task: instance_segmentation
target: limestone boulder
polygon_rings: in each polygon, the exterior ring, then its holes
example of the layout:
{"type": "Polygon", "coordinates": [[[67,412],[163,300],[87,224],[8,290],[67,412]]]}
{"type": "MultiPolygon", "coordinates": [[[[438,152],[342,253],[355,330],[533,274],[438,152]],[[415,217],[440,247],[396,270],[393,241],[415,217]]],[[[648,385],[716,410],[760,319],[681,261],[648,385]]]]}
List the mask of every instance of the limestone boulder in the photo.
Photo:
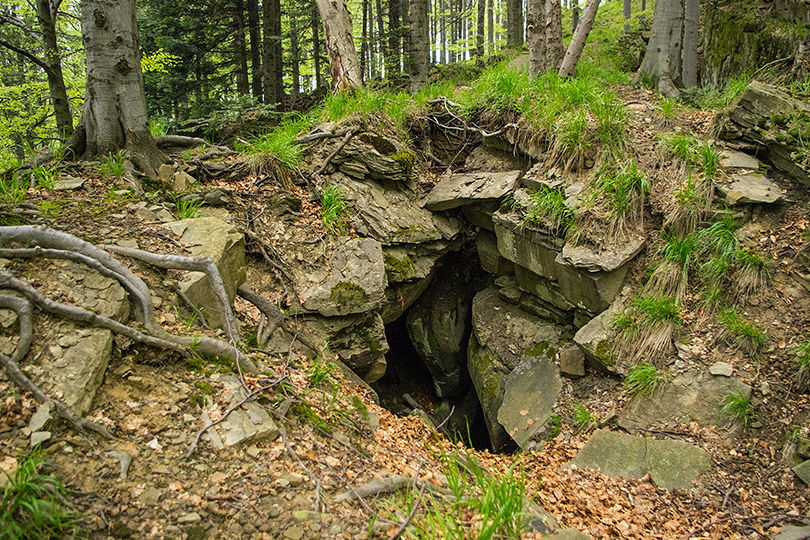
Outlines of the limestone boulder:
{"type": "MultiPolygon", "coordinates": [[[[508,377],[525,359],[535,357],[553,361],[556,356],[556,348],[564,328],[534,316],[502,299],[495,288],[490,287],[478,293],[473,299],[472,318],[473,331],[468,347],[468,369],[483,409],[484,417],[493,447],[497,449],[508,447],[513,441],[498,418],[504,399],[508,377]]],[[[528,371],[540,372],[548,366],[528,362],[524,367],[528,371]]],[[[519,394],[520,385],[512,378],[513,394],[519,394]]],[[[538,418],[542,416],[538,405],[538,418]]],[[[504,408],[505,418],[510,417],[504,408]]]]}
{"type": "MultiPolygon", "coordinates": [[[[205,436],[215,448],[220,449],[240,444],[245,444],[266,439],[275,439],[279,434],[279,430],[269,413],[262,404],[255,400],[249,400],[229,414],[227,418],[206,432],[205,436]]],[[[211,379],[222,384],[223,390],[216,396],[222,412],[245,400],[247,393],[240,381],[236,377],[214,375],[211,379]]],[[[203,414],[203,420],[206,424],[211,420],[206,410],[203,414]]]]}
{"type": "MultiPolygon", "coordinates": [[[[210,257],[216,265],[224,282],[226,291],[231,302],[235,297],[237,288],[245,281],[245,244],[243,235],[232,225],[220,219],[209,217],[203,217],[171,222],[164,225],[179,238],[179,242],[191,257],[210,257]]],[[[200,311],[210,326],[217,328],[224,328],[226,323],[222,308],[213,291],[208,276],[201,272],[185,272],[180,284],[180,289],[193,306],[200,311]]]]}
{"type": "Polygon", "coordinates": [[[515,189],[522,174],[522,170],[512,170],[514,171],[461,173],[450,171],[443,176],[424,201],[424,207],[433,211],[442,211],[475,203],[499,201],[515,189]]]}
{"type": "Polygon", "coordinates": [[[395,283],[389,283],[389,285],[385,290],[385,299],[379,309],[379,312],[385,324],[393,322],[400,318],[413,303],[423,294],[430,284],[433,277],[432,274],[420,280],[395,283]]]}
{"type": "Polygon", "coordinates": [[[327,263],[307,269],[297,267],[294,272],[295,290],[304,309],[311,312],[317,312],[325,316],[339,316],[369,312],[379,307],[385,298],[385,290],[387,282],[383,252],[380,243],[370,238],[361,239],[347,238],[334,245],[327,263]]]}
{"type": "Polygon", "coordinates": [[[762,175],[754,174],[732,176],[730,183],[717,183],[716,188],[727,204],[734,206],[746,204],[772,204],[783,200],[783,195],[779,187],[774,182],[762,175]]]}

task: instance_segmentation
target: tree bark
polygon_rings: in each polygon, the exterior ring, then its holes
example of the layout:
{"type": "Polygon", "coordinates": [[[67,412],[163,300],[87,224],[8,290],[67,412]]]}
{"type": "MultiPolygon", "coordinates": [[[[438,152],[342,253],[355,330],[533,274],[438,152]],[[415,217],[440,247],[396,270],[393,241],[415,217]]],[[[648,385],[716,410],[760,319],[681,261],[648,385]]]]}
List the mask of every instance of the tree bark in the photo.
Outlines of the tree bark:
{"type": "Polygon", "coordinates": [[[400,37],[401,39],[400,4],[401,0],[388,0],[388,12],[389,16],[388,27],[388,53],[386,59],[386,76],[391,77],[401,72],[401,54],[400,37]]]}
{"type": "Polygon", "coordinates": [[[235,0],[234,5],[234,52],[236,59],[237,72],[236,73],[237,91],[241,94],[247,94],[250,89],[249,84],[247,54],[245,39],[245,27],[244,10],[245,12],[244,0],[235,0]]]}
{"type": "Polygon", "coordinates": [[[661,94],[667,97],[677,97],[680,93],[677,88],[681,82],[682,50],[682,42],[684,18],[684,11],[683,0],[658,0],[655,5],[652,33],[639,71],[634,79],[638,83],[644,76],[650,79],[661,94]]]}
{"type": "Polygon", "coordinates": [[[262,76],[261,56],[260,29],[258,6],[258,0],[247,0],[248,19],[251,59],[251,79],[252,93],[255,98],[260,101],[263,99],[262,76]]]}
{"type": "MultiPolygon", "coordinates": [[[[631,17],[631,0],[624,0],[623,13],[625,21],[629,21],[631,17]]],[[[630,32],[630,26],[628,22],[625,22],[624,27],[624,32],[630,32]]]]}
{"type": "Polygon", "coordinates": [[[487,19],[487,50],[488,54],[493,54],[495,51],[494,26],[494,15],[493,0],[486,0],[486,7],[487,11],[486,15],[487,19]]]}
{"type": "Polygon", "coordinates": [[[323,22],[325,38],[330,59],[332,80],[332,87],[334,91],[344,91],[362,86],[362,81],[359,62],[353,40],[349,15],[343,0],[316,0],[323,22]]]}
{"type": "Polygon", "coordinates": [[[316,89],[323,86],[321,59],[321,50],[320,27],[317,6],[313,3],[312,7],[311,20],[312,43],[313,51],[313,66],[315,77],[315,85],[316,89]]]}
{"type": "Polygon", "coordinates": [[[428,0],[410,0],[409,7],[410,20],[409,35],[409,73],[411,77],[411,87],[416,88],[424,84],[427,80],[430,65],[428,0]]]}
{"type": "Polygon", "coordinates": [[[507,47],[514,48],[520,48],[524,43],[523,37],[524,31],[524,24],[522,8],[522,0],[506,0],[507,6],[507,47]]]}
{"type": "Polygon", "coordinates": [[[547,4],[546,0],[527,0],[527,42],[529,53],[529,60],[530,70],[533,75],[538,76],[545,72],[548,66],[546,50],[546,42],[545,29],[547,4]]]}
{"type": "Polygon", "coordinates": [[[563,58],[562,23],[561,5],[559,0],[546,0],[545,38],[546,42],[545,48],[546,56],[546,69],[558,69],[563,58]]]}
{"type": "Polygon", "coordinates": [[[41,38],[44,54],[43,60],[48,83],[50,97],[60,138],[64,140],[69,137],[73,130],[72,117],[61,65],[61,56],[57,45],[56,26],[58,7],[52,0],[36,0],[36,12],[41,34],[41,38]]]}
{"type": "Polygon", "coordinates": [[[281,41],[281,13],[280,0],[263,0],[262,4],[263,10],[263,76],[264,102],[268,104],[281,103],[283,96],[283,65],[281,41]]]}
{"type": "Polygon", "coordinates": [[[581,56],[589,34],[593,26],[600,2],[600,0],[589,0],[585,8],[581,19],[573,35],[557,74],[561,77],[570,77],[574,75],[577,64],[581,56]]]}
{"type": "Polygon", "coordinates": [[[134,0],[82,0],[81,24],[86,58],[86,96],[81,124],[70,141],[75,152],[82,153],[87,157],[102,155],[124,149],[128,152],[133,163],[147,175],[155,177],[157,167],[166,159],[155,144],[148,127],[148,117],[145,99],[134,0]]]}
{"type": "Polygon", "coordinates": [[[299,32],[302,30],[298,27],[298,15],[294,9],[289,18],[290,30],[290,46],[292,87],[291,90],[292,95],[297,96],[300,92],[300,65],[302,61],[300,54],[299,32]]]}
{"type": "MultiPolygon", "coordinates": [[[[381,0],[375,0],[377,31],[377,37],[378,41],[377,46],[381,57],[380,59],[382,63],[381,70],[387,70],[387,63],[389,54],[385,30],[381,0]]],[[[384,75],[381,71],[381,75],[384,75]]]]}
{"type": "Polygon", "coordinates": [[[698,52],[700,5],[700,0],[685,0],[685,10],[682,61],[682,80],[684,88],[693,88],[699,84],[698,73],[698,52]]]}
{"type": "Polygon", "coordinates": [[[482,63],[485,52],[484,50],[485,34],[486,12],[486,4],[487,0],[478,0],[477,5],[477,15],[476,38],[476,56],[479,63],[482,63]]]}
{"type": "Polygon", "coordinates": [[[572,10],[572,33],[575,32],[579,24],[580,16],[580,9],[578,5],[575,5],[572,10]]]}

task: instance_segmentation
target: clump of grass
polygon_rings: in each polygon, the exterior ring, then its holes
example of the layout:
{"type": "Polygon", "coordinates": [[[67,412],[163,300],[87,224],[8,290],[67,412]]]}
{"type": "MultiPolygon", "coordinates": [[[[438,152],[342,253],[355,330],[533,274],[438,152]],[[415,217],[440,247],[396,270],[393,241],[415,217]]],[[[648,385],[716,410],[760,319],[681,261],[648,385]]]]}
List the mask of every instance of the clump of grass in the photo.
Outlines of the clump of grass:
{"type": "Polygon", "coordinates": [[[755,324],[746,322],[735,309],[725,309],[718,317],[719,322],[724,326],[724,329],[722,337],[733,346],[746,350],[751,354],[756,354],[767,345],[767,336],[762,328],[755,324]]]}
{"type": "Polygon", "coordinates": [[[725,395],[722,401],[722,410],[731,420],[741,422],[744,426],[748,426],[754,416],[754,410],[749,398],[744,395],[740,390],[736,390],[725,395]]]}
{"type": "Polygon", "coordinates": [[[746,298],[754,293],[767,283],[770,276],[770,270],[767,261],[760,255],[744,249],[740,249],[736,251],[734,256],[737,269],[732,280],[735,287],[737,296],[741,298],[746,298]]]}
{"type": "Polygon", "coordinates": [[[650,363],[640,363],[631,368],[624,381],[624,387],[630,396],[652,396],[656,389],[662,385],[666,380],[666,376],[650,363]]]}
{"type": "Polygon", "coordinates": [[[553,142],[551,150],[555,162],[560,162],[566,170],[578,170],[583,168],[587,151],[590,145],[590,136],[586,116],[586,111],[582,109],[576,109],[563,115],[555,125],[552,137],[553,142]]]}
{"type": "Polygon", "coordinates": [[[797,382],[798,390],[801,392],[807,392],[810,388],[810,338],[809,338],[798,344],[795,350],[797,356],[796,361],[798,365],[797,382]]]}
{"type": "Polygon", "coordinates": [[[9,477],[2,491],[0,499],[0,538],[19,539],[63,538],[72,536],[78,532],[78,516],[67,505],[65,489],[57,478],[42,472],[45,456],[40,448],[36,446],[20,463],[13,477],[9,477]]]}
{"type": "Polygon", "coordinates": [[[288,171],[296,169],[300,163],[303,150],[296,140],[304,124],[296,119],[290,119],[283,123],[276,129],[250,141],[240,142],[236,146],[237,151],[248,152],[248,162],[254,174],[270,174],[278,176],[284,184],[287,180],[288,171]]]}
{"type": "Polygon", "coordinates": [[[619,338],[619,349],[623,355],[633,360],[638,360],[643,358],[654,360],[670,349],[674,332],[677,326],[681,324],[680,307],[676,299],[671,296],[650,294],[634,297],[630,311],[615,317],[612,324],[622,332],[619,338]]]}
{"type": "Polygon", "coordinates": [[[125,157],[123,153],[119,151],[114,154],[110,153],[100,158],[99,172],[103,178],[107,179],[118,178],[122,177],[125,171],[125,157]]]}
{"type": "Polygon", "coordinates": [[[337,185],[333,184],[328,184],[321,194],[321,200],[322,206],[321,217],[322,223],[327,232],[331,234],[340,234],[346,231],[346,221],[351,207],[349,201],[337,185]]]}
{"type": "Polygon", "coordinates": [[[696,148],[698,144],[697,141],[693,135],[684,133],[671,133],[658,136],[660,139],[660,146],[665,155],[669,156],[680,166],[685,170],[691,165],[696,148]]]}
{"type": "Polygon", "coordinates": [[[579,433],[590,430],[597,425],[599,421],[599,417],[593,414],[585,407],[579,403],[574,403],[572,406],[572,411],[573,421],[576,431],[579,433]]]}
{"type": "MultiPolygon", "coordinates": [[[[603,241],[615,241],[625,237],[642,224],[644,201],[649,192],[649,182],[645,174],[637,168],[635,161],[631,160],[619,169],[609,167],[602,170],[596,175],[590,189],[591,201],[584,205],[576,224],[582,232],[594,229],[593,222],[608,220],[607,228],[601,222],[597,233],[603,241]]],[[[593,236],[592,232],[586,235],[593,236]]]]}
{"type": "Polygon", "coordinates": [[[0,201],[17,204],[25,200],[28,189],[28,183],[17,174],[12,174],[5,177],[0,177],[0,201]]]}
{"type": "Polygon", "coordinates": [[[317,386],[324,383],[334,383],[336,370],[337,368],[336,364],[328,359],[331,355],[328,346],[323,348],[321,352],[312,360],[308,370],[309,379],[312,386],[317,386]]]}
{"type": "Polygon", "coordinates": [[[703,221],[707,212],[710,208],[713,195],[712,184],[702,177],[690,174],[685,181],[677,188],[674,194],[674,200],[668,210],[664,224],[666,229],[682,236],[695,232],[703,221]]]}
{"type": "Polygon", "coordinates": [[[542,187],[541,189],[529,192],[529,196],[532,202],[524,218],[527,221],[547,226],[556,231],[564,231],[572,224],[574,217],[574,211],[566,204],[564,195],[560,190],[547,187],[542,187]]]}
{"type": "Polygon", "coordinates": [[[520,538],[528,522],[525,492],[526,486],[525,475],[511,467],[503,474],[491,474],[484,470],[475,457],[454,452],[449,454],[443,451],[438,456],[450,493],[435,492],[429,487],[421,491],[417,486],[412,486],[402,498],[392,503],[394,510],[391,519],[396,522],[404,522],[408,516],[413,516],[402,537],[430,540],[437,538],[475,538],[479,539],[520,538]],[[414,511],[414,506],[420,501],[420,507],[414,511]]]}
{"type": "Polygon", "coordinates": [[[703,174],[706,178],[714,178],[719,173],[719,168],[720,156],[714,146],[708,143],[699,144],[696,149],[696,159],[698,167],[702,170],[703,174]]]}
{"type": "Polygon", "coordinates": [[[671,129],[679,112],[679,107],[676,100],[671,98],[664,98],[661,102],[657,110],[659,117],[659,125],[664,129],[671,129]]]}
{"type": "Polygon", "coordinates": [[[59,171],[56,166],[47,167],[43,166],[39,166],[30,170],[30,175],[32,187],[35,186],[48,190],[53,189],[59,171]]]}
{"type": "Polygon", "coordinates": [[[664,244],[659,253],[664,261],[657,265],[646,285],[645,290],[650,293],[660,294],[682,300],[686,294],[689,278],[689,272],[694,263],[695,258],[698,252],[698,239],[696,235],[690,234],[682,238],[670,233],[664,233],[664,244]]]}
{"type": "Polygon", "coordinates": [[[177,216],[179,220],[195,218],[200,217],[200,209],[203,203],[204,202],[185,197],[176,199],[175,203],[177,216]]]}
{"type": "Polygon", "coordinates": [[[150,132],[153,137],[158,136],[165,136],[168,132],[171,125],[171,121],[164,117],[155,117],[149,119],[149,126],[150,132]]]}

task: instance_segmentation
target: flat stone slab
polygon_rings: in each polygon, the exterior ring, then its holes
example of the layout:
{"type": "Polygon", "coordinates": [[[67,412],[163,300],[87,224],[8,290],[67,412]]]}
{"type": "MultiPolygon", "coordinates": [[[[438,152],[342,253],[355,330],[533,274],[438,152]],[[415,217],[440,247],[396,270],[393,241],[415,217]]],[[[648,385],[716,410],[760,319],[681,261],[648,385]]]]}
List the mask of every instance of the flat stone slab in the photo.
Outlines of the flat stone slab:
{"type": "Polygon", "coordinates": [[[619,245],[608,249],[599,249],[589,246],[574,245],[570,242],[565,244],[558,258],[558,262],[593,272],[604,271],[608,272],[618,269],[634,258],[644,247],[647,239],[643,236],[637,236],[626,240],[619,245]]]}
{"type": "Polygon", "coordinates": [[[527,357],[505,378],[503,402],[497,413],[498,421],[521,448],[525,448],[529,441],[546,430],[548,420],[553,412],[553,408],[562,388],[559,368],[548,359],[543,357],[527,357]]]}
{"type": "Polygon", "coordinates": [[[780,201],[783,197],[778,185],[762,175],[750,174],[734,176],[732,181],[729,185],[723,184],[717,184],[718,191],[725,199],[726,203],[733,206],[744,204],[771,204],[780,201]]]}
{"type": "Polygon", "coordinates": [[[82,188],[85,182],[85,179],[71,176],[61,176],[55,180],[53,189],[57,191],[68,190],[74,190],[82,188]]]}
{"type": "Polygon", "coordinates": [[[690,489],[696,480],[711,469],[711,458],[708,453],[701,449],[679,440],[658,440],[602,430],[598,430],[568,465],[599,470],[608,475],[639,479],[648,474],[657,487],[668,489],[690,489]]]}
{"type": "Polygon", "coordinates": [[[520,170],[493,172],[458,173],[447,172],[424,200],[424,207],[432,211],[443,211],[474,203],[499,200],[514,190],[522,173],[520,170]]]}
{"type": "MultiPolygon", "coordinates": [[[[269,414],[260,403],[253,401],[248,401],[234,411],[223,421],[207,432],[209,440],[219,449],[239,444],[258,441],[267,438],[275,438],[280,434],[277,426],[269,414]]],[[[221,407],[224,411],[242,401],[248,395],[239,380],[232,376],[223,376],[219,379],[225,388],[221,395],[221,407]]]]}
{"type": "Polygon", "coordinates": [[[385,263],[381,244],[372,238],[358,239],[346,239],[334,248],[328,264],[316,267],[305,273],[297,271],[295,276],[295,288],[304,309],[326,316],[338,316],[368,312],[379,307],[385,298],[385,290],[387,283],[385,263]]]}
{"type": "Polygon", "coordinates": [[[783,527],[781,532],[775,537],[775,540],[805,540],[810,537],[810,526],[796,526],[788,525],[783,527]]]}
{"type": "Polygon", "coordinates": [[[729,377],[733,374],[733,365],[723,362],[718,362],[709,367],[709,372],[711,375],[729,377]]]}
{"type": "Polygon", "coordinates": [[[694,421],[701,425],[709,425],[722,426],[728,424],[729,418],[722,410],[723,399],[730,393],[740,391],[745,397],[750,397],[751,387],[735,378],[724,376],[715,376],[708,373],[692,371],[679,376],[667,384],[653,396],[637,398],[631,401],[619,418],[618,425],[631,432],[656,426],[672,427],[694,421]]]}
{"type": "Polygon", "coordinates": [[[810,460],[807,460],[791,468],[793,471],[800,479],[803,482],[807,485],[810,485],[810,460]]]}
{"type": "Polygon", "coordinates": [[[720,160],[720,166],[724,168],[744,169],[757,170],[760,166],[759,160],[754,157],[740,151],[730,150],[721,150],[719,154],[720,160]]]}

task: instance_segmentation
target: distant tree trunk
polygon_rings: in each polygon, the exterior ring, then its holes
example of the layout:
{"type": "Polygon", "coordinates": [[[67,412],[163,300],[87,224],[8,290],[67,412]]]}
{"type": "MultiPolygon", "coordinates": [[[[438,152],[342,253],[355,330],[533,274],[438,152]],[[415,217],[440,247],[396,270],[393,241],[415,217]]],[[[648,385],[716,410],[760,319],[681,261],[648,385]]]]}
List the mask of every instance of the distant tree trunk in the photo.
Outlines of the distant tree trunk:
{"type": "Polygon", "coordinates": [[[246,94],[250,91],[248,76],[248,70],[247,53],[245,39],[245,24],[244,13],[245,11],[244,0],[235,0],[234,5],[234,51],[237,62],[236,78],[237,86],[237,91],[241,94],[246,94]]]}
{"type": "Polygon", "coordinates": [[[484,46],[486,15],[486,4],[487,0],[478,0],[477,5],[477,15],[476,38],[476,56],[479,63],[483,63],[483,58],[485,53],[484,46]]]}
{"type": "Polygon", "coordinates": [[[298,26],[298,16],[294,9],[290,16],[289,22],[290,26],[290,45],[291,67],[291,79],[292,84],[291,91],[292,95],[297,96],[300,92],[301,77],[300,76],[300,65],[302,61],[300,54],[300,39],[299,34],[300,30],[298,26]]]}
{"type": "Polygon", "coordinates": [[[546,12],[545,31],[544,31],[546,42],[545,48],[546,60],[546,69],[558,69],[563,58],[562,23],[561,5],[559,0],[546,0],[546,12]]]}
{"type": "Polygon", "coordinates": [[[388,0],[388,12],[389,16],[388,35],[388,56],[386,59],[386,68],[387,76],[391,77],[401,72],[400,23],[400,4],[401,0],[388,0]]]}
{"type": "Polygon", "coordinates": [[[634,79],[637,83],[643,77],[648,77],[663,96],[670,97],[677,97],[680,93],[677,87],[681,81],[682,53],[682,43],[684,19],[684,11],[683,0],[658,0],[655,5],[652,33],[639,71],[634,79]]]}
{"type": "Polygon", "coordinates": [[[507,47],[514,48],[520,48],[524,43],[523,39],[524,31],[524,23],[522,9],[522,0],[506,0],[507,6],[507,47]]]}
{"type": "Polygon", "coordinates": [[[149,176],[156,177],[156,170],[166,157],[159,151],[150,133],[142,75],[141,60],[134,0],[82,0],[81,24],[86,60],[86,96],[82,118],[69,143],[74,153],[88,157],[103,155],[123,149],[138,168],[149,176]]]}
{"type": "Polygon", "coordinates": [[[641,10],[644,11],[646,11],[646,0],[642,0],[641,6],[641,10]]]}
{"type": "Polygon", "coordinates": [[[362,20],[360,62],[360,68],[361,74],[364,80],[369,77],[368,68],[369,70],[369,31],[368,33],[369,18],[368,14],[369,8],[369,0],[363,0],[361,8],[362,10],[362,20]]]}
{"type": "Polygon", "coordinates": [[[263,46],[263,84],[266,104],[281,103],[283,96],[283,65],[281,41],[281,13],[280,0],[262,0],[263,12],[263,29],[264,33],[263,46]]]}
{"type": "Polygon", "coordinates": [[[487,30],[487,50],[488,54],[493,54],[495,51],[494,26],[494,13],[493,0],[486,0],[486,4],[487,30]]]}
{"type": "MultiPolygon", "coordinates": [[[[378,50],[381,57],[382,66],[387,68],[386,64],[390,55],[388,50],[388,46],[386,37],[382,4],[381,0],[375,0],[376,16],[377,28],[378,50]]],[[[383,75],[382,70],[380,75],[383,75]]]]}
{"type": "Polygon", "coordinates": [[[313,5],[310,24],[311,24],[313,55],[313,60],[315,80],[315,85],[316,89],[323,86],[321,59],[321,50],[320,27],[317,10],[317,6],[313,5]]]}
{"type": "Polygon", "coordinates": [[[440,0],[439,8],[440,10],[440,22],[438,30],[440,35],[441,42],[440,57],[439,63],[447,63],[447,53],[448,49],[447,47],[448,19],[446,9],[447,11],[447,0],[440,0]]]}
{"type": "Polygon", "coordinates": [[[576,31],[578,27],[580,18],[580,9],[578,5],[575,5],[572,10],[572,33],[576,31]]]}
{"type": "Polygon", "coordinates": [[[573,35],[557,74],[561,77],[570,77],[574,75],[577,64],[581,56],[589,34],[593,26],[600,2],[600,0],[589,0],[584,9],[582,18],[573,35]]]}
{"type": "Polygon", "coordinates": [[[263,100],[262,78],[260,28],[258,6],[258,0],[247,0],[248,21],[251,58],[251,68],[252,94],[259,101],[263,100]]]}
{"type": "Polygon", "coordinates": [[[546,38],[545,33],[546,15],[547,4],[546,0],[527,0],[527,42],[529,54],[530,71],[533,75],[538,76],[545,72],[548,66],[546,50],[546,38]]]}
{"type": "MultiPolygon", "coordinates": [[[[623,13],[625,21],[629,21],[631,17],[631,0],[624,0],[623,13]]],[[[630,32],[630,26],[628,22],[625,22],[624,27],[624,32],[630,32]]]]}
{"type": "Polygon", "coordinates": [[[51,0],[36,0],[36,12],[41,34],[44,55],[42,66],[46,74],[51,102],[54,110],[54,114],[59,135],[63,140],[70,136],[73,130],[72,118],[61,63],[61,56],[57,45],[56,24],[59,5],[51,0]]]}
{"type": "Polygon", "coordinates": [[[698,41],[700,10],[700,0],[685,0],[685,11],[683,37],[683,48],[682,59],[683,63],[682,72],[682,80],[684,88],[692,88],[698,85],[698,41]]]}
{"type": "Polygon", "coordinates": [[[409,40],[409,74],[411,78],[411,87],[416,88],[426,83],[430,66],[428,0],[410,0],[409,7],[410,21],[409,32],[410,36],[409,40]]]}
{"type": "Polygon", "coordinates": [[[343,0],[316,0],[323,24],[326,42],[330,60],[332,79],[332,87],[334,91],[344,91],[362,86],[362,80],[359,62],[355,48],[351,28],[351,23],[348,12],[343,0]]]}

